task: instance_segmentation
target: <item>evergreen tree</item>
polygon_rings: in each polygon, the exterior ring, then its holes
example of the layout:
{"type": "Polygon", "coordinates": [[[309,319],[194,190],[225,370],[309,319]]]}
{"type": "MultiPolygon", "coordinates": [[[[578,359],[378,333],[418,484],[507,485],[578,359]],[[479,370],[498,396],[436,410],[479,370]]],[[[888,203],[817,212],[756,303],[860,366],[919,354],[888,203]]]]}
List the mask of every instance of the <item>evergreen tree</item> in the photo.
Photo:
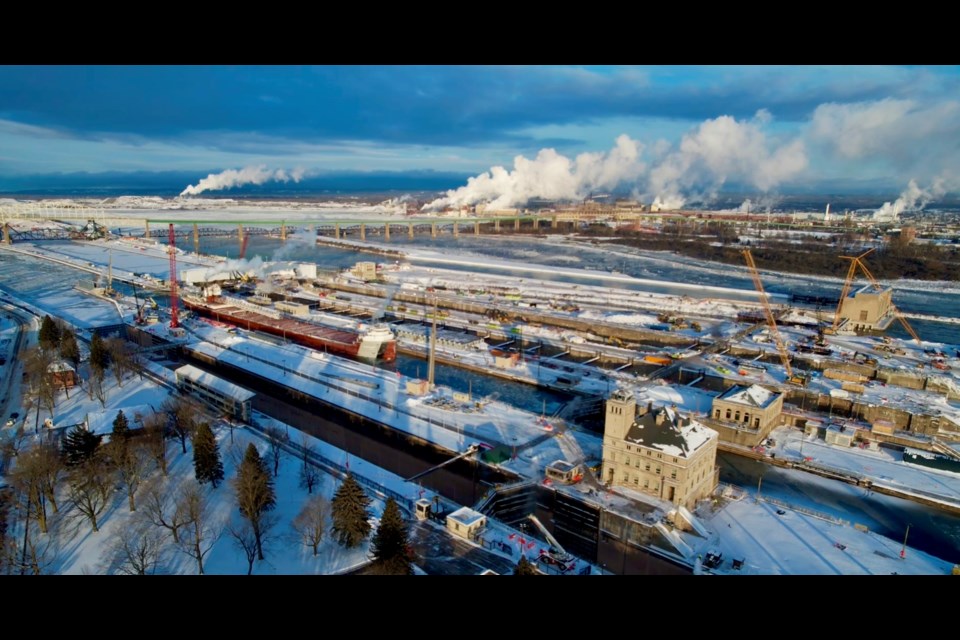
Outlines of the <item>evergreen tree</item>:
{"type": "Polygon", "coordinates": [[[100,444],[101,436],[92,433],[79,425],[74,427],[65,435],[62,448],[65,464],[72,467],[80,465],[93,457],[100,444]]]}
{"type": "Polygon", "coordinates": [[[533,564],[527,560],[525,556],[521,556],[514,570],[513,575],[540,575],[533,564]]]}
{"type": "Polygon", "coordinates": [[[61,358],[71,363],[75,369],[79,367],[80,355],[78,344],[74,333],[70,328],[66,328],[62,331],[60,343],[60,354],[61,358]]]}
{"type": "Polygon", "coordinates": [[[392,575],[412,575],[412,568],[410,554],[408,550],[408,527],[395,500],[391,497],[387,501],[378,527],[372,541],[373,568],[377,573],[392,575]]]}
{"type": "Polygon", "coordinates": [[[119,410],[117,415],[113,423],[113,429],[110,441],[119,443],[125,441],[129,438],[130,432],[127,419],[122,410],[119,410]]]}
{"type": "Polygon", "coordinates": [[[235,482],[238,504],[242,516],[248,520],[255,534],[258,558],[263,561],[262,539],[267,525],[266,514],[274,508],[276,502],[273,482],[265,462],[261,457],[256,447],[251,442],[246,450],[244,458],[239,467],[235,482]]]}
{"type": "Polygon", "coordinates": [[[193,455],[196,479],[201,485],[209,481],[215,489],[224,476],[224,472],[216,439],[208,423],[204,422],[198,426],[193,438],[193,455]]]}
{"type": "Polygon", "coordinates": [[[39,341],[42,347],[46,350],[57,350],[60,344],[60,328],[50,315],[45,315],[42,321],[39,333],[39,341]]]}
{"type": "Polygon", "coordinates": [[[372,526],[368,523],[370,499],[350,473],[346,478],[337,491],[331,503],[333,524],[332,531],[340,544],[350,548],[358,546],[369,534],[372,526]]]}
{"type": "Polygon", "coordinates": [[[89,360],[91,368],[96,372],[103,373],[107,368],[109,364],[109,356],[105,343],[99,335],[95,332],[90,344],[90,355],[89,360]]]}

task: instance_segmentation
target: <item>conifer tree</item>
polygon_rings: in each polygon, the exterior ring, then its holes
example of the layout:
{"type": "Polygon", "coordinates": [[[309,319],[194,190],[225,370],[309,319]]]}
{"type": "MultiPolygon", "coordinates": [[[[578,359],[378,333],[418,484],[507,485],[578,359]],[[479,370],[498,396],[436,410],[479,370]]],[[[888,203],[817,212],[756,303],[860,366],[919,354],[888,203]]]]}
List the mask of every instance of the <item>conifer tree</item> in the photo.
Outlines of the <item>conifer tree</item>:
{"type": "Polygon", "coordinates": [[[209,481],[215,489],[225,475],[216,439],[208,423],[204,422],[199,425],[193,438],[193,455],[196,479],[201,485],[209,481]]]}
{"type": "Polygon", "coordinates": [[[59,348],[60,342],[60,328],[50,315],[45,315],[42,321],[38,337],[41,346],[46,350],[55,350],[59,348]]]}
{"type": "Polygon", "coordinates": [[[80,354],[78,344],[74,333],[70,328],[66,328],[62,331],[60,345],[60,354],[61,358],[71,363],[75,369],[79,366],[80,358],[80,354]]]}
{"type": "Polygon", "coordinates": [[[370,499],[350,473],[346,478],[337,491],[332,501],[331,506],[333,526],[332,531],[340,544],[350,548],[358,546],[369,534],[372,526],[368,523],[370,499]]]}
{"type": "Polygon", "coordinates": [[[259,559],[264,560],[262,541],[269,523],[266,517],[267,513],[274,508],[276,502],[273,482],[264,460],[260,456],[256,447],[250,442],[240,465],[235,482],[236,493],[241,515],[249,521],[256,539],[257,553],[259,559]]]}
{"type": "Polygon", "coordinates": [[[76,466],[92,458],[100,444],[101,436],[92,433],[79,425],[74,427],[65,435],[62,447],[64,459],[66,465],[72,467],[76,466]]]}
{"type": "Polygon", "coordinates": [[[408,527],[395,500],[391,497],[387,501],[378,527],[372,541],[373,567],[374,571],[381,574],[394,575],[412,575],[412,568],[410,554],[408,550],[408,527]]]}
{"type": "Polygon", "coordinates": [[[529,562],[525,556],[521,556],[514,570],[513,575],[539,575],[539,573],[531,562],[529,562]]]}
{"type": "Polygon", "coordinates": [[[113,430],[111,436],[111,441],[118,443],[125,441],[129,438],[130,433],[128,420],[122,410],[119,410],[117,415],[113,423],[113,430]]]}
{"type": "Polygon", "coordinates": [[[98,333],[94,333],[93,337],[90,344],[90,355],[89,359],[90,365],[94,372],[103,375],[109,364],[109,356],[105,343],[98,333]]]}

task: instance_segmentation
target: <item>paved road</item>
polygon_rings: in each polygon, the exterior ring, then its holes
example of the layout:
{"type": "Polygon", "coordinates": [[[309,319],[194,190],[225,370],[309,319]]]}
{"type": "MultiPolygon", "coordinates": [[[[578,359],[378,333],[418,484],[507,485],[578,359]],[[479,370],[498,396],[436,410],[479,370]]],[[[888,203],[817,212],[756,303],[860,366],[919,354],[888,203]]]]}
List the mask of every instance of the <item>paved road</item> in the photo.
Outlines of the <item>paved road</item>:
{"type": "Polygon", "coordinates": [[[417,559],[415,563],[429,575],[478,575],[488,568],[500,574],[512,574],[516,561],[498,555],[453,536],[440,525],[431,521],[417,521],[411,525],[410,539],[417,559]]]}

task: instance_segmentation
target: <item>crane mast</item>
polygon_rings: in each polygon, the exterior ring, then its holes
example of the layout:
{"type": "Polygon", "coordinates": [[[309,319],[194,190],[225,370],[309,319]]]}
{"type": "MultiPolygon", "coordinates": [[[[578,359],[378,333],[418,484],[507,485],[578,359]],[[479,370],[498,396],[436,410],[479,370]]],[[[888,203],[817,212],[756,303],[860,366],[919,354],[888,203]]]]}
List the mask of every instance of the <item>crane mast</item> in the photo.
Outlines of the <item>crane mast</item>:
{"type": "Polygon", "coordinates": [[[768,297],[764,289],[750,249],[745,249],[741,252],[744,256],[754,282],[755,287],[759,294],[767,323],[773,336],[782,363],[786,370],[788,380],[794,379],[793,372],[789,359],[789,355],[778,329],[774,315],[768,301],[768,297]]]}

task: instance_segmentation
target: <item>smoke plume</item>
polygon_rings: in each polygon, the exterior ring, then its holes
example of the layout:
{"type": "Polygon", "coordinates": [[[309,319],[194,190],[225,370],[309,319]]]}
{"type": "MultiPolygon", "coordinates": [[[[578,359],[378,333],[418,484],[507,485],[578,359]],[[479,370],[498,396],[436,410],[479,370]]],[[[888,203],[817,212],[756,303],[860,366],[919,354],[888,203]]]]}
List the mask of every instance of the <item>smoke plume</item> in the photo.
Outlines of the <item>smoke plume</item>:
{"type": "Polygon", "coordinates": [[[466,186],[451,191],[424,207],[431,210],[487,202],[492,210],[522,205],[536,197],[558,200],[578,200],[589,196],[592,191],[632,186],[635,192],[652,201],[656,209],[677,209],[690,200],[703,201],[711,199],[724,184],[733,180],[752,186],[765,193],[804,170],[808,162],[803,142],[799,138],[781,143],[768,137],[764,131],[772,116],[762,109],[751,120],[739,121],[729,115],[707,120],[685,135],[675,149],[660,141],[654,147],[654,157],[649,167],[641,158],[645,145],[625,135],[619,136],[613,149],[606,153],[584,153],[571,160],[552,149],[542,149],[533,161],[517,155],[512,172],[499,166],[469,180],[466,186]]]}
{"type": "Polygon", "coordinates": [[[921,189],[915,180],[910,180],[907,187],[894,202],[885,202],[873,215],[873,220],[888,221],[897,221],[902,212],[910,210],[921,210],[931,201],[942,197],[947,191],[947,180],[941,177],[934,180],[929,188],[921,189]]]}
{"type": "Polygon", "coordinates": [[[436,210],[448,206],[460,206],[488,202],[488,208],[494,210],[508,208],[526,203],[529,199],[538,197],[556,200],[577,200],[585,198],[594,190],[609,190],[622,183],[636,181],[644,172],[645,166],[639,159],[644,145],[622,134],[617,138],[615,147],[606,153],[582,153],[572,160],[552,149],[542,149],[532,161],[521,155],[514,158],[514,167],[511,172],[501,166],[492,167],[490,171],[469,179],[467,185],[447,192],[446,196],[433,201],[423,208],[427,210],[436,210]]]}
{"type": "Polygon", "coordinates": [[[216,174],[210,174],[195,185],[190,185],[181,192],[180,196],[197,195],[207,191],[221,190],[251,184],[260,185],[270,181],[289,182],[287,181],[299,182],[307,172],[303,169],[298,168],[288,171],[281,169],[272,170],[263,165],[246,167],[239,170],[230,169],[216,174]]]}

